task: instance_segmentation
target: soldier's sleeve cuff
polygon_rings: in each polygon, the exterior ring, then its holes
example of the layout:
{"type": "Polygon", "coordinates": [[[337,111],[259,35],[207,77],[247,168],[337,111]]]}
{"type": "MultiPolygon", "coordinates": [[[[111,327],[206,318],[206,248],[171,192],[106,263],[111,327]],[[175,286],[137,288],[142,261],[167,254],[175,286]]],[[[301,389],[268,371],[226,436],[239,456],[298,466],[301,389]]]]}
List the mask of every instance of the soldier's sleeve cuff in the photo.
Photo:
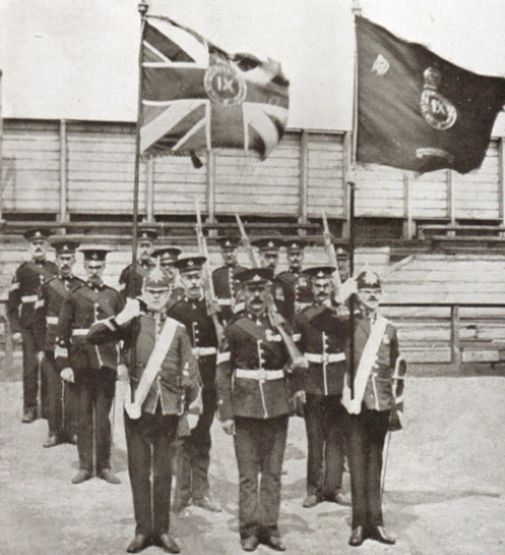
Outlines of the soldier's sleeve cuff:
{"type": "Polygon", "coordinates": [[[54,354],[55,358],[68,358],[68,349],[65,347],[60,346],[56,346],[55,349],[54,354]]]}
{"type": "Polygon", "coordinates": [[[104,320],[103,323],[112,331],[116,331],[120,329],[120,326],[117,321],[115,317],[111,317],[111,318],[104,320]]]}

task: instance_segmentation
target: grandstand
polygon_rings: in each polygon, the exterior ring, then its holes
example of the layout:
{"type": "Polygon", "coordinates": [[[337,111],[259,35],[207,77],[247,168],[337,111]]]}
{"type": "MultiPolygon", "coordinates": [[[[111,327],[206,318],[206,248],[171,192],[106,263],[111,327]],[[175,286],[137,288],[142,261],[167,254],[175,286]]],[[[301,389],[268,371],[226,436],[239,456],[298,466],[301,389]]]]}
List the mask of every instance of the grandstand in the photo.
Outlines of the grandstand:
{"type": "MultiPolygon", "coordinates": [[[[457,371],[461,362],[499,363],[505,356],[505,345],[500,315],[505,303],[504,269],[505,263],[505,182],[505,138],[493,138],[481,168],[463,176],[447,169],[423,175],[378,166],[360,167],[353,175],[356,185],[355,229],[358,270],[366,261],[384,275],[387,293],[385,302],[401,305],[387,308],[391,316],[399,322],[408,359],[412,362],[442,362],[457,371]]],[[[234,214],[240,213],[252,235],[278,233],[288,237],[301,234],[314,241],[306,256],[306,265],[326,261],[321,238],[321,214],[326,211],[334,238],[344,244],[349,236],[349,203],[350,133],[290,129],[272,155],[263,163],[236,150],[206,155],[204,167],[196,170],[187,157],[156,158],[141,163],[140,222],[159,227],[162,243],[179,244],[196,251],[195,224],[195,200],[201,205],[211,245],[212,263],[220,263],[211,238],[235,227],[234,214]]],[[[0,299],[4,304],[11,275],[26,253],[20,234],[33,225],[45,225],[60,233],[91,235],[114,249],[106,278],[113,286],[121,269],[130,258],[135,129],[132,123],[4,119],[3,124],[2,159],[2,239],[0,299]]]]}

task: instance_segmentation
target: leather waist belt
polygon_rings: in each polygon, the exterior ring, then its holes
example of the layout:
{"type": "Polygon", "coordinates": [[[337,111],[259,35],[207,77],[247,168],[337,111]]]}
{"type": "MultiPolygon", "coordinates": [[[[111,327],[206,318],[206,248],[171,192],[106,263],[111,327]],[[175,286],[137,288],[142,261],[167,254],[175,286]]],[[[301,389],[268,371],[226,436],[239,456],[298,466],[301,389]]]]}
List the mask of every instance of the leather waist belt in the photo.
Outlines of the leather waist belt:
{"type": "Polygon", "coordinates": [[[36,294],[34,295],[30,295],[22,296],[21,298],[21,302],[24,303],[35,303],[37,300],[37,296],[36,294]]]}
{"type": "Polygon", "coordinates": [[[261,369],[257,370],[241,369],[236,369],[235,374],[235,378],[240,378],[251,379],[261,381],[270,381],[282,379],[284,378],[284,370],[269,370],[261,369]]]}
{"type": "Polygon", "coordinates": [[[89,330],[90,329],[88,329],[77,328],[72,331],[72,335],[75,336],[85,336],[88,334],[89,330]]]}
{"type": "Polygon", "coordinates": [[[346,359],[345,353],[341,352],[343,353],[323,354],[305,353],[304,356],[307,361],[318,364],[325,364],[338,362],[343,361],[346,359]]]}
{"type": "Polygon", "coordinates": [[[217,354],[217,348],[215,347],[196,347],[192,349],[192,351],[195,357],[208,356],[217,354]]]}
{"type": "Polygon", "coordinates": [[[46,320],[47,324],[52,325],[57,325],[58,323],[58,316],[46,316],[46,320]]]}
{"type": "Polygon", "coordinates": [[[231,298],[219,298],[217,301],[219,306],[230,306],[232,305],[232,301],[231,298]]]}

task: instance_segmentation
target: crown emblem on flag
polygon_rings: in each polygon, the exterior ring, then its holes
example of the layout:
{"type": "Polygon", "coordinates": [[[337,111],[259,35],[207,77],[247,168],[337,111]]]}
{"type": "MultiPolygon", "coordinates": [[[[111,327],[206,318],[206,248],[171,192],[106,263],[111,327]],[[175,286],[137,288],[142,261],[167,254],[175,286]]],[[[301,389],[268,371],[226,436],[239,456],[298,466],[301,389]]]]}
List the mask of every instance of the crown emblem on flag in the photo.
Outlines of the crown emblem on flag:
{"type": "Polygon", "coordinates": [[[434,67],[429,67],[423,72],[424,84],[424,88],[421,97],[421,112],[426,122],[432,127],[438,131],[444,131],[449,129],[453,126],[457,119],[457,111],[454,105],[437,91],[442,80],[442,76],[439,70],[434,67]]]}

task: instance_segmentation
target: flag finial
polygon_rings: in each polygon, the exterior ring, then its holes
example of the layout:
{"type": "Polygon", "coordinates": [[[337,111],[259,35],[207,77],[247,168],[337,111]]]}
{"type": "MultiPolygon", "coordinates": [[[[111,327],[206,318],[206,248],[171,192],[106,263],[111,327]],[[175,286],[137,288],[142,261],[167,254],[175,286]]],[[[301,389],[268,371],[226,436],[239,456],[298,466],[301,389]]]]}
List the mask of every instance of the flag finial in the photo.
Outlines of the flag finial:
{"type": "Polygon", "coordinates": [[[140,0],[139,4],[138,5],[138,10],[141,16],[144,16],[147,12],[149,8],[149,4],[147,0],[140,0]]]}

